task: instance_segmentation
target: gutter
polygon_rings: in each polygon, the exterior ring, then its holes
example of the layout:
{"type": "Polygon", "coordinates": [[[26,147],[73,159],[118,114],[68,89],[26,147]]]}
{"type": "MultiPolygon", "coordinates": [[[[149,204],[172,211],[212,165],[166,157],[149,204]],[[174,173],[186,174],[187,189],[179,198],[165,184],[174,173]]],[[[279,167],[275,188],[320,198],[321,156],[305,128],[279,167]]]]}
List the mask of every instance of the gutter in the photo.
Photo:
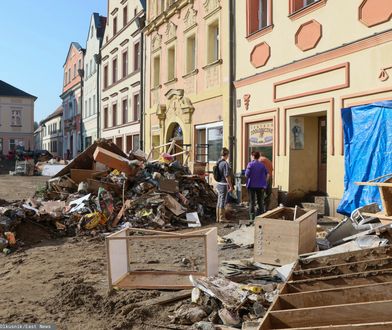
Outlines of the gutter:
{"type": "Polygon", "coordinates": [[[236,97],[236,91],[234,87],[235,72],[236,64],[236,55],[235,32],[236,34],[235,25],[235,17],[234,17],[236,8],[235,5],[235,1],[229,1],[229,57],[230,55],[229,64],[229,128],[229,142],[230,162],[234,170],[236,170],[236,155],[233,155],[237,148],[235,148],[236,144],[236,105],[235,101],[236,97]]]}

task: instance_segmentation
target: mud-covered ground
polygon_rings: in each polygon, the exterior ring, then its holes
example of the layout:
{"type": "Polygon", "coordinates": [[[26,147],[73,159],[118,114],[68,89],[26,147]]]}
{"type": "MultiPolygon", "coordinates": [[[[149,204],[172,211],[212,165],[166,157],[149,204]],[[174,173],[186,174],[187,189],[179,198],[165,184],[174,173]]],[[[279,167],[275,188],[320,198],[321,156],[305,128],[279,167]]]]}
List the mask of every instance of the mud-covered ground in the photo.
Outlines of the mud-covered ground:
{"type": "MultiPolygon", "coordinates": [[[[171,292],[154,290],[137,290],[115,291],[108,293],[107,268],[104,239],[99,237],[94,238],[82,237],[53,239],[51,234],[44,229],[30,222],[25,222],[18,226],[17,239],[25,243],[22,248],[8,256],[0,255],[0,323],[35,323],[56,324],[58,330],[123,329],[187,329],[191,327],[171,324],[169,316],[183,304],[190,303],[187,299],[166,305],[151,305],[151,300],[171,292]]],[[[204,250],[199,241],[190,241],[185,249],[183,245],[160,247],[154,246],[151,250],[144,242],[135,257],[134,266],[141,268],[146,267],[140,255],[141,251],[148,251],[148,261],[147,268],[174,267],[181,267],[180,261],[184,256],[196,261],[193,266],[198,267],[198,249],[204,250]],[[170,253],[162,254],[162,249],[169,249],[170,253]]],[[[38,186],[43,186],[47,178],[41,177],[14,177],[7,175],[0,175],[0,198],[10,201],[31,197],[38,186]]],[[[228,260],[252,257],[252,249],[239,248],[219,251],[220,260],[228,260]]],[[[218,225],[218,233],[222,236],[236,229],[218,225]]]]}

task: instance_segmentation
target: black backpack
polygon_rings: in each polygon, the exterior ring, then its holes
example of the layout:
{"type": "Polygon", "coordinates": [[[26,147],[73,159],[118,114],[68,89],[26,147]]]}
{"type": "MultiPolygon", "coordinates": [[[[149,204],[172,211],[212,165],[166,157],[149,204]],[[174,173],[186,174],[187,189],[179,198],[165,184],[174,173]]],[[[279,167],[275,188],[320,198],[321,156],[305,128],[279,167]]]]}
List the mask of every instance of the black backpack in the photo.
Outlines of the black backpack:
{"type": "Polygon", "coordinates": [[[221,162],[225,160],[222,159],[220,160],[219,160],[213,168],[213,176],[215,181],[220,182],[222,178],[219,168],[220,161],[221,162]]]}

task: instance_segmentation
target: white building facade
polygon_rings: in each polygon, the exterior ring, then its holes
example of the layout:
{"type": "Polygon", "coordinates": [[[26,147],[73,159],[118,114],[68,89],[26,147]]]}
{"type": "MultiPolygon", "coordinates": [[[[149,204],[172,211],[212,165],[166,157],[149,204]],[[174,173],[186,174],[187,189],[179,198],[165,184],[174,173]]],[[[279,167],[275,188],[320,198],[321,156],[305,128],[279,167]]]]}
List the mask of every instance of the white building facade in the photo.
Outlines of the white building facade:
{"type": "Polygon", "coordinates": [[[106,24],[106,17],[101,16],[97,13],[93,13],[91,17],[89,30],[86,45],[86,51],[84,59],[84,64],[83,99],[83,116],[82,125],[83,147],[86,148],[92,144],[99,137],[100,125],[99,119],[100,117],[99,111],[100,107],[99,96],[100,87],[99,74],[100,49],[102,44],[104,32],[106,24]]]}
{"type": "Polygon", "coordinates": [[[140,147],[140,129],[141,109],[140,104],[142,95],[140,91],[141,71],[141,30],[137,23],[139,18],[144,15],[144,8],[139,0],[111,0],[109,4],[107,22],[101,54],[102,58],[101,69],[101,117],[102,137],[114,141],[125,153],[140,147]]]}

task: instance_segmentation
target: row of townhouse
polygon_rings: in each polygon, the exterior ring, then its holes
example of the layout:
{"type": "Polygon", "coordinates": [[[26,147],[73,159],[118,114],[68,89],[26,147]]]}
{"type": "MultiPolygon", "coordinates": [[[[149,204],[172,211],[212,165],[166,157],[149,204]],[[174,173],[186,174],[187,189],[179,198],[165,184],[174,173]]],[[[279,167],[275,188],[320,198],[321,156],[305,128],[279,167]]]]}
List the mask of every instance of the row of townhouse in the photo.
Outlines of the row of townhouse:
{"type": "Polygon", "coordinates": [[[218,159],[222,146],[230,147],[233,169],[237,173],[244,169],[253,150],[263,151],[274,163],[274,185],[285,191],[319,191],[328,194],[333,202],[342,196],[344,177],[343,137],[340,110],[345,107],[382,100],[392,99],[391,69],[392,33],[392,2],[388,0],[177,0],[108,0],[107,18],[94,14],[91,21],[86,50],[72,42],[64,67],[63,114],[63,155],[72,157],[99,137],[110,139],[126,152],[139,147],[147,151],[175,139],[178,145],[190,149],[190,162],[205,162],[212,166],[218,159]]]}

